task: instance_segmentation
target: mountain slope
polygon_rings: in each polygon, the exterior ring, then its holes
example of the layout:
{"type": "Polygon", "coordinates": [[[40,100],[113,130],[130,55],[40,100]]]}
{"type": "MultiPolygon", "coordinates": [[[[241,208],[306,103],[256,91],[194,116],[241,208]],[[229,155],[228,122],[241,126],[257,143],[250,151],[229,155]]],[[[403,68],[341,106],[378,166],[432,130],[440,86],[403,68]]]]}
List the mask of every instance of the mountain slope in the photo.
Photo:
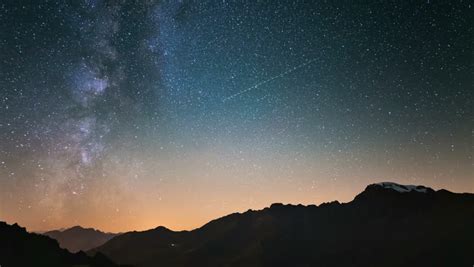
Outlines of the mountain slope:
{"type": "Polygon", "coordinates": [[[102,252],[117,262],[132,264],[138,267],[143,266],[471,266],[474,260],[474,194],[457,194],[442,190],[437,191],[424,187],[406,186],[386,183],[370,185],[351,202],[342,204],[336,202],[326,203],[319,206],[312,206],[274,204],[269,208],[258,211],[248,211],[242,214],[232,214],[213,221],[193,231],[174,232],[163,227],[141,232],[130,232],[114,238],[89,253],[102,252]]]}
{"type": "Polygon", "coordinates": [[[106,233],[90,228],[83,228],[79,226],[74,227],[60,231],[59,230],[51,231],[42,234],[52,238],[58,241],[61,247],[69,250],[70,252],[87,251],[103,244],[118,234],[111,233],[106,233]]]}
{"type": "Polygon", "coordinates": [[[73,254],[64,249],[61,249],[56,241],[48,237],[38,234],[28,233],[24,228],[20,227],[16,224],[10,225],[4,222],[0,222],[0,266],[5,267],[45,266],[52,267],[86,266],[95,267],[110,267],[117,266],[102,254],[98,254],[92,258],[88,256],[83,252],[73,254]]]}

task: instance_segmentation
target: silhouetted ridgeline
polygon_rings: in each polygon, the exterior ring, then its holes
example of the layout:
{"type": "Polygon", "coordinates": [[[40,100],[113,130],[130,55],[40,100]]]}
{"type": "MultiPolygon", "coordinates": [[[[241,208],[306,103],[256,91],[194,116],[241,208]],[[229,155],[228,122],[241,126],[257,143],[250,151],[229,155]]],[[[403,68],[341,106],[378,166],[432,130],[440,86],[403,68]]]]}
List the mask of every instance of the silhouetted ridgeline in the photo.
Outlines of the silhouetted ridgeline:
{"type": "MultiPolygon", "coordinates": [[[[474,263],[474,194],[458,194],[443,190],[436,191],[422,186],[407,186],[390,183],[371,184],[350,203],[334,202],[311,206],[274,204],[263,210],[232,214],[212,221],[200,228],[190,231],[177,232],[161,227],[141,232],[130,232],[116,236],[104,244],[88,252],[93,258],[82,252],[74,254],[60,248],[57,241],[42,235],[28,233],[21,227],[0,222],[0,263],[1,267],[34,266],[103,266],[117,266],[109,260],[138,267],[191,266],[365,266],[470,266],[474,263]]],[[[74,228],[80,232],[85,229],[74,228]]]]}
{"type": "Polygon", "coordinates": [[[474,194],[457,194],[442,190],[437,191],[421,186],[405,186],[392,183],[371,184],[351,202],[342,204],[335,202],[311,206],[274,204],[269,208],[258,211],[250,210],[242,214],[232,214],[210,222],[202,227],[192,231],[174,232],[163,227],[141,232],[130,232],[113,238],[103,245],[88,253],[102,252],[118,263],[133,264],[138,267],[155,266],[339,266],[472,266],[474,262],[474,194]]]}
{"type": "Polygon", "coordinates": [[[0,222],[0,267],[67,267],[71,266],[96,267],[111,267],[118,266],[108,259],[107,257],[100,253],[92,257],[87,256],[84,252],[74,254],[60,248],[57,241],[45,236],[28,232],[23,228],[16,224],[10,225],[4,222],[0,222]]]}
{"type": "Polygon", "coordinates": [[[90,228],[83,228],[79,226],[76,226],[71,228],[63,230],[59,230],[49,231],[42,234],[53,238],[59,242],[60,247],[67,249],[71,252],[86,251],[90,250],[103,244],[118,234],[112,233],[106,233],[90,228]]]}

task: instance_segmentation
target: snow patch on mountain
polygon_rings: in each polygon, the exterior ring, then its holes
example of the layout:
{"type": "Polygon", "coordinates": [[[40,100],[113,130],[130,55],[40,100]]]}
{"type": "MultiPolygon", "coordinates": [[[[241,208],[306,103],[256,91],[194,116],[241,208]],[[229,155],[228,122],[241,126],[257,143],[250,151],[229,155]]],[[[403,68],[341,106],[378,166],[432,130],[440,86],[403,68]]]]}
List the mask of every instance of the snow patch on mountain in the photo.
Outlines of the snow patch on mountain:
{"type": "Polygon", "coordinates": [[[431,191],[430,188],[424,187],[426,186],[406,185],[401,185],[396,183],[390,182],[383,182],[374,184],[382,187],[386,189],[391,189],[401,193],[404,193],[414,191],[422,193],[426,193],[429,191],[431,191]]]}

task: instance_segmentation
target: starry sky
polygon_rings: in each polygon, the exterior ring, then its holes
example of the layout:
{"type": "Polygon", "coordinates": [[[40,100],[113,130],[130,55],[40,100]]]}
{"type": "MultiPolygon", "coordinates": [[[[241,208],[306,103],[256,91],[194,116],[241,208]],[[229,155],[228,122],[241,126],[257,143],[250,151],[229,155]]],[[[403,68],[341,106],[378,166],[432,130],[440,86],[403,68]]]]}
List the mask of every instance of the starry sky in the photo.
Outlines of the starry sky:
{"type": "Polygon", "coordinates": [[[196,228],[210,220],[229,213],[262,208],[274,202],[313,204],[334,200],[349,201],[368,184],[383,181],[423,185],[460,192],[474,192],[472,89],[473,85],[472,36],[472,8],[469,1],[338,1],[310,0],[306,1],[150,0],[7,1],[0,4],[0,220],[19,223],[31,230],[43,230],[80,225],[110,231],[144,230],[162,225],[176,230],[196,228]]]}

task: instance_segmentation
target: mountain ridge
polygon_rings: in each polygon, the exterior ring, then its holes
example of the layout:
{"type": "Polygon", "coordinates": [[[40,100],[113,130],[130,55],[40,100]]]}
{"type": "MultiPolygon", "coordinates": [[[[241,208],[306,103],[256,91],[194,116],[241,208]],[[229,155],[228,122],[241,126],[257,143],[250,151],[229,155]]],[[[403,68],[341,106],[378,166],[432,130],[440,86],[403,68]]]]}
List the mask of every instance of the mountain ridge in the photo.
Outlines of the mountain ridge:
{"type": "MultiPolygon", "coordinates": [[[[336,201],[314,205],[298,205],[275,203],[268,207],[258,211],[251,210],[241,213],[233,213],[211,221],[199,228],[189,231],[176,232],[163,227],[137,232],[130,232],[113,238],[104,244],[88,252],[91,256],[100,251],[120,264],[133,264],[138,267],[161,266],[309,266],[317,265],[330,266],[434,266],[457,263],[461,265],[474,261],[474,257],[468,257],[467,251],[474,251],[474,230],[467,227],[474,223],[474,194],[466,193],[453,193],[446,190],[436,190],[426,187],[417,187],[424,190],[403,190],[403,192],[375,184],[370,184],[350,202],[342,203],[336,201]],[[401,257],[387,262],[387,257],[396,252],[401,257]]],[[[400,185],[402,189],[415,187],[400,185]]]]}
{"type": "Polygon", "coordinates": [[[52,238],[58,241],[61,247],[67,249],[72,252],[86,251],[101,245],[119,234],[115,233],[102,232],[102,231],[92,228],[85,228],[81,226],[77,225],[63,230],[56,230],[48,231],[41,234],[52,238]]]}
{"type": "Polygon", "coordinates": [[[11,267],[37,266],[60,267],[86,266],[93,267],[113,267],[118,266],[111,261],[107,257],[100,253],[92,257],[88,256],[84,252],[72,253],[60,247],[57,241],[49,237],[39,234],[26,232],[26,229],[15,223],[11,225],[0,221],[0,266],[11,267]]]}

